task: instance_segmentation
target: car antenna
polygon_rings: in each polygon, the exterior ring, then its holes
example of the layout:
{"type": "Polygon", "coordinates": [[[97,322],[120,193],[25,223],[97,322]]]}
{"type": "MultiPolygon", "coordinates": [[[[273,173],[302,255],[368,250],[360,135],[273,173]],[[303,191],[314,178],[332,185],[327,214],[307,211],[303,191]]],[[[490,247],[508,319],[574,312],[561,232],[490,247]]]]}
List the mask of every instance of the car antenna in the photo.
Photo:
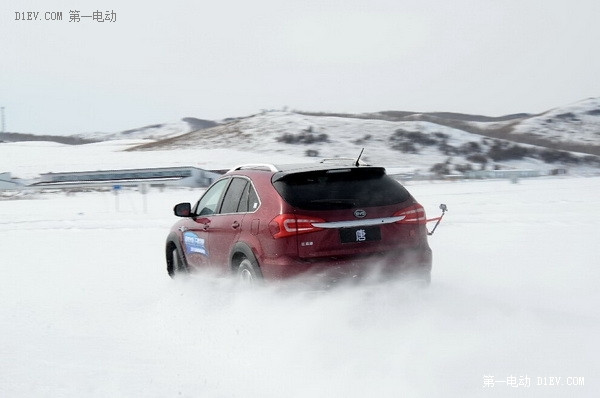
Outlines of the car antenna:
{"type": "Polygon", "coordinates": [[[364,146],[361,150],[361,151],[356,161],[355,166],[357,166],[357,168],[360,164],[360,159],[364,151],[364,146]]]}

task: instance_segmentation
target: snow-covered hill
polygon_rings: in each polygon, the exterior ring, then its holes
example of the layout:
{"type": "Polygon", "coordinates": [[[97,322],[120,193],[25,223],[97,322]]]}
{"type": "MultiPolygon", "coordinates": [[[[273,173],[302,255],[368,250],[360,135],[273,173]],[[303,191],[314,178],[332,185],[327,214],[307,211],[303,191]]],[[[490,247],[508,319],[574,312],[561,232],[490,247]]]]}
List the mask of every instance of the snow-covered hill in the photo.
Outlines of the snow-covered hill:
{"type": "Polygon", "coordinates": [[[31,179],[35,172],[113,169],[124,167],[159,167],[183,165],[218,168],[225,168],[246,162],[294,162],[326,157],[357,157],[364,147],[363,161],[418,173],[455,174],[473,170],[512,169],[535,169],[543,172],[566,169],[572,173],[597,173],[600,169],[600,98],[592,98],[536,115],[522,114],[493,117],[439,112],[433,113],[399,112],[393,111],[353,115],[309,114],[300,112],[266,111],[259,114],[217,122],[187,117],[177,122],[157,124],[110,134],[99,133],[68,137],[54,137],[60,144],[10,142],[15,141],[31,141],[31,135],[7,135],[0,138],[8,142],[0,143],[0,171],[31,179]],[[55,158],[60,159],[59,163],[48,161],[55,158]],[[89,140],[104,141],[94,143],[89,140]]]}
{"type": "Polygon", "coordinates": [[[145,139],[146,140],[160,140],[188,133],[188,132],[210,127],[217,126],[217,122],[193,118],[187,116],[179,121],[166,123],[155,124],[114,133],[87,133],[75,135],[76,137],[100,141],[145,139]]]}
{"type": "Polygon", "coordinates": [[[463,131],[425,122],[392,122],[388,121],[324,116],[311,116],[290,112],[266,112],[219,126],[140,146],[135,149],[154,150],[174,150],[186,148],[234,148],[238,150],[262,153],[274,153],[292,156],[335,157],[357,157],[363,147],[366,148],[363,159],[367,161],[395,165],[410,164],[419,169],[428,169],[432,164],[443,160],[447,157],[438,153],[437,149],[417,144],[414,153],[407,153],[394,149],[394,142],[391,137],[400,129],[407,131],[418,131],[428,135],[445,134],[452,145],[459,146],[472,140],[472,135],[463,131]]]}
{"type": "Polygon", "coordinates": [[[533,136],[542,141],[549,141],[557,145],[580,146],[595,147],[600,148],[600,98],[591,98],[566,106],[550,110],[540,115],[525,119],[516,124],[513,129],[511,135],[516,135],[520,134],[533,136]]]}
{"type": "MultiPolygon", "coordinates": [[[[438,118],[426,121],[422,120],[386,120],[357,117],[310,115],[300,113],[269,111],[214,127],[138,146],[132,150],[174,150],[186,148],[232,148],[266,154],[277,153],[291,156],[328,157],[356,157],[365,148],[364,160],[390,166],[407,167],[417,172],[437,172],[444,174],[483,169],[504,169],[525,168],[547,170],[559,168],[582,169],[600,167],[600,159],[591,155],[562,152],[548,147],[513,143],[511,139],[526,133],[503,134],[501,139],[485,136],[472,129],[464,129],[451,126],[447,118],[443,123],[438,118]]],[[[570,134],[568,142],[591,146],[595,137],[594,128],[597,117],[588,108],[580,107],[580,112],[588,112],[590,126],[578,135],[570,134]]],[[[481,122],[457,122],[456,126],[477,125],[480,130],[505,127],[509,123],[516,124],[520,119],[487,123],[481,122]]]]}

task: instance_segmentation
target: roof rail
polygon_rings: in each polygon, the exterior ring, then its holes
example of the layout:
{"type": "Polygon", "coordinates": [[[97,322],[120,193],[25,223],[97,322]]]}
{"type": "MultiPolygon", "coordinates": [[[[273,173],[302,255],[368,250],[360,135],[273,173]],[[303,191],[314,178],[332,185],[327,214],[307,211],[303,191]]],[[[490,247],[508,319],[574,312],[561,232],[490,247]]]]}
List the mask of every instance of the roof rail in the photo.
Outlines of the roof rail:
{"type": "MultiPolygon", "coordinates": [[[[320,161],[320,163],[338,163],[346,165],[350,162],[350,165],[356,165],[357,161],[357,159],[346,157],[339,157],[335,158],[325,158],[320,161]]],[[[359,165],[368,166],[369,166],[369,164],[359,159],[358,163],[359,165]]]]}
{"type": "Polygon", "coordinates": [[[262,163],[256,163],[254,164],[247,164],[239,165],[229,170],[229,172],[233,171],[242,170],[261,170],[275,172],[279,171],[276,166],[272,164],[262,163]]]}

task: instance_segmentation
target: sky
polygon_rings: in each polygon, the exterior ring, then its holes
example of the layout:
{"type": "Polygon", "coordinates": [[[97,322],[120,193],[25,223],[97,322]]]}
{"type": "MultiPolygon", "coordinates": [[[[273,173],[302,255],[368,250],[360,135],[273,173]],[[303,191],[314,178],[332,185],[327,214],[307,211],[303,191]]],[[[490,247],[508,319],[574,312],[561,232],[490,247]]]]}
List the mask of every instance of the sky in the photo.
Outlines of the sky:
{"type": "Polygon", "coordinates": [[[458,0],[386,1],[325,0],[296,2],[281,0],[188,1],[40,0],[3,0],[0,4],[0,107],[4,107],[5,131],[44,134],[70,134],[90,132],[114,132],[191,117],[214,120],[249,115],[268,109],[358,113],[387,110],[448,111],[496,116],[521,112],[536,113],[600,95],[600,53],[597,49],[600,38],[600,3],[596,0],[458,0]],[[115,22],[98,22],[84,16],[109,12],[115,22]],[[52,12],[62,12],[62,20],[44,20],[52,12]],[[70,22],[71,11],[79,11],[81,22],[70,22]],[[28,12],[38,12],[38,20],[27,20],[28,12]]]}

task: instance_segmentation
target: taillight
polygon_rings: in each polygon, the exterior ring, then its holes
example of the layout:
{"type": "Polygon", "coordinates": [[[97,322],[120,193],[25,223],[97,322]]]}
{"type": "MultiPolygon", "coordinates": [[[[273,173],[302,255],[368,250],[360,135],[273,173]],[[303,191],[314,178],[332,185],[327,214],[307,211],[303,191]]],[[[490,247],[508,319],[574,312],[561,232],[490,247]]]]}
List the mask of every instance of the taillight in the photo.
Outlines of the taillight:
{"type": "Polygon", "coordinates": [[[414,205],[410,206],[399,211],[393,214],[396,216],[404,216],[405,218],[396,222],[399,223],[422,224],[426,224],[426,217],[424,208],[419,203],[414,205]]]}
{"type": "Polygon", "coordinates": [[[326,221],[319,218],[307,216],[291,214],[282,214],[275,217],[269,224],[269,228],[274,238],[281,238],[290,236],[318,231],[324,228],[316,227],[312,224],[326,221]]]}

